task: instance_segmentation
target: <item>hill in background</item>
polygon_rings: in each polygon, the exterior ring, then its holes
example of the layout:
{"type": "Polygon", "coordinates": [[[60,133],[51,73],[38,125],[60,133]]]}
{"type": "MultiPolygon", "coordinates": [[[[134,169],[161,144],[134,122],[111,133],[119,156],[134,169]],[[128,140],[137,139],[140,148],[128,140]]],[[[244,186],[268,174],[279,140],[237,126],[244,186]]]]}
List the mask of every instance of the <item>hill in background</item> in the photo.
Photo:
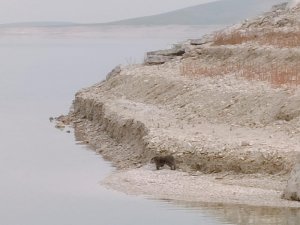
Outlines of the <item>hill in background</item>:
{"type": "Polygon", "coordinates": [[[174,11],[151,16],[142,17],[111,22],[105,24],[114,25],[206,25],[225,24],[229,24],[237,22],[242,20],[253,17],[263,12],[270,10],[273,5],[278,4],[284,2],[284,0],[221,0],[219,1],[213,2],[194,6],[174,11]]]}
{"type": "Polygon", "coordinates": [[[244,19],[251,18],[271,9],[272,6],[283,2],[286,0],[219,0],[219,1],[197,5],[190,7],[156,15],[135,18],[105,23],[96,23],[84,24],[68,22],[63,22],[59,21],[55,22],[47,21],[26,22],[6,24],[0,24],[0,27],[60,27],[77,26],[122,25],[133,25],[154,26],[177,25],[226,25],[235,23],[244,19]]]}

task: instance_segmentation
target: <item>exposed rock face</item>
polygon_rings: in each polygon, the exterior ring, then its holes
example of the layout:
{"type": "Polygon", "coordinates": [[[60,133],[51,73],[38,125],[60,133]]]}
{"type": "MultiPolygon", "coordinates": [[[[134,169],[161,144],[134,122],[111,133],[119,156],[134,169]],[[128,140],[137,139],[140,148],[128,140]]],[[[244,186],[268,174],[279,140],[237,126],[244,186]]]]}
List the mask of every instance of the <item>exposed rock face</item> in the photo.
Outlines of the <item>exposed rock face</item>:
{"type": "Polygon", "coordinates": [[[148,162],[153,155],[166,154],[171,154],[179,160],[178,167],[185,171],[201,171],[206,173],[232,171],[239,173],[266,173],[270,174],[287,173],[293,168],[295,152],[300,150],[300,133],[295,131],[294,126],[300,122],[300,116],[296,115],[290,120],[284,120],[277,115],[284,109],[287,114],[289,109],[282,108],[291,98],[291,91],[283,89],[275,89],[263,83],[253,83],[230,76],[198,79],[199,80],[185,79],[180,73],[180,62],[176,62],[169,62],[159,67],[142,65],[121,68],[121,72],[102,83],[83,90],[77,93],[74,105],[74,120],[82,120],[81,124],[87,122],[95,125],[87,129],[89,143],[97,146],[98,132],[104,131],[120,143],[124,143],[129,146],[125,150],[120,152],[101,150],[103,154],[107,154],[111,158],[121,157],[117,161],[124,163],[124,167],[132,166],[137,163],[142,165],[148,162]]]}
{"type": "Polygon", "coordinates": [[[298,156],[298,159],[292,171],[286,187],[283,193],[282,198],[289,200],[300,201],[300,156],[298,156]]]}
{"type": "Polygon", "coordinates": [[[119,65],[115,67],[112,71],[107,74],[106,79],[107,80],[117,75],[121,72],[121,65],[119,65]]]}
{"type": "Polygon", "coordinates": [[[246,21],[242,24],[241,29],[245,29],[247,30],[251,29],[266,30],[273,30],[283,28],[287,31],[292,30],[298,30],[298,27],[300,23],[299,8],[299,6],[295,6],[294,8],[290,8],[287,3],[282,3],[282,4],[274,6],[271,11],[266,13],[261,16],[260,16],[255,19],[248,21],[246,21]]]}
{"type": "Polygon", "coordinates": [[[175,56],[167,56],[156,54],[147,54],[147,56],[145,60],[145,64],[148,65],[155,65],[162,64],[166,62],[170,61],[175,58],[173,57],[175,56]]]}
{"type": "Polygon", "coordinates": [[[208,41],[207,40],[199,39],[191,39],[190,42],[191,45],[202,45],[207,43],[208,41]]]}
{"type": "Polygon", "coordinates": [[[190,45],[202,45],[206,44],[210,42],[212,42],[213,38],[213,35],[211,34],[207,34],[209,35],[204,35],[203,37],[196,39],[191,39],[190,41],[190,45]]]}
{"type": "Polygon", "coordinates": [[[184,48],[180,45],[174,45],[174,47],[170,49],[163,50],[153,51],[147,53],[146,56],[144,63],[147,65],[153,65],[162,64],[166,62],[170,61],[178,56],[182,56],[185,52],[184,48]]]}

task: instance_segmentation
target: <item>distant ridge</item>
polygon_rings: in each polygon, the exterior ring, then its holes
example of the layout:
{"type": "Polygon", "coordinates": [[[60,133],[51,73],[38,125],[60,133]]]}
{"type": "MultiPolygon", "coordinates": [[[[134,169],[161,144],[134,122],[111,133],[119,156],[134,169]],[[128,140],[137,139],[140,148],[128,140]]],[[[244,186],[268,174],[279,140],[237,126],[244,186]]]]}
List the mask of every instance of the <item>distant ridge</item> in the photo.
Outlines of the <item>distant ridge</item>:
{"type": "Polygon", "coordinates": [[[115,25],[131,25],[136,26],[140,25],[145,26],[156,26],[179,25],[226,25],[235,23],[245,19],[251,18],[256,16],[271,9],[272,6],[286,1],[288,0],[219,0],[214,2],[197,5],[165,13],[149,16],[128,19],[103,23],[88,23],[84,24],[80,23],[53,21],[29,22],[25,22],[4,24],[0,24],[0,28],[29,27],[58,27],[81,26],[92,26],[115,25]]]}
{"type": "Polygon", "coordinates": [[[46,21],[44,22],[24,22],[14,23],[0,24],[0,27],[54,27],[67,26],[71,26],[78,25],[80,24],[69,22],[64,22],[56,21],[54,22],[50,21],[46,21]]]}
{"type": "Polygon", "coordinates": [[[206,25],[225,24],[229,24],[237,22],[241,20],[253,17],[263,12],[270,10],[273,5],[285,2],[285,0],[221,0],[219,1],[202,4],[186,8],[156,15],[136,18],[110,22],[105,24],[112,25],[206,25]]]}

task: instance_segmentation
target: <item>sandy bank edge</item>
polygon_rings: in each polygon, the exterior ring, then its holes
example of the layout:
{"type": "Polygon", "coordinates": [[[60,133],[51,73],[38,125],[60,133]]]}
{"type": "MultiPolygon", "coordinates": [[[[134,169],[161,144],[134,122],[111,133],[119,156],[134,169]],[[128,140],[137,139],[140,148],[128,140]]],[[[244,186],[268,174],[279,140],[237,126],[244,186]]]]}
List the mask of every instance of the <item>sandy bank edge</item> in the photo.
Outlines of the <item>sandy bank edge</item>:
{"type": "MultiPolygon", "coordinates": [[[[157,171],[154,165],[150,164],[142,165],[137,163],[135,168],[119,169],[113,172],[99,183],[107,188],[122,192],[131,195],[135,195],[149,197],[156,199],[170,200],[175,203],[179,201],[193,204],[198,203],[234,205],[262,206],[280,208],[284,207],[291,208],[300,208],[300,203],[281,199],[282,190],[286,185],[287,175],[248,174],[237,174],[230,172],[225,172],[213,174],[204,174],[200,172],[191,173],[179,171],[173,171],[165,166],[162,170],[157,171]]],[[[118,167],[122,164],[122,155],[117,155],[120,157],[114,157],[106,152],[121,152],[130,147],[125,144],[121,144],[109,136],[107,132],[96,129],[94,124],[87,120],[80,119],[74,122],[76,139],[90,146],[114,165],[118,167]]]]}
{"type": "MultiPolygon", "coordinates": [[[[82,133],[81,140],[93,147],[106,158],[112,161],[120,170],[103,181],[105,185],[127,193],[148,194],[161,198],[190,201],[217,202],[253,205],[299,207],[299,203],[281,200],[280,196],[287,180],[287,176],[295,162],[295,157],[300,153],[300,130],[296,128],[300,123],[299,103],[300,93],[282,89],[274,89],[260,82],[245,82],[240,79],[230,79],[228,76],[189,81],[180,75],[180,66],[175,57],[174,63],[155,67],[139,66],[116,71],[109,75],[106,81],[78,92],[76,96],[72,120],[78,133],[82,133]],[[166,170],[156,171],[146,165],[150,157],[156,154],[167,154],[173,154],[181,161],[180,170],[175,172],[166,170]],[[198,171],[194,177],[180,171],[198,171]],[[102,139],[103,131],[107,135],[102,139]],[[161,187],[155,190],[156,186],[161,187]]],[[[185,49],[186,55],[178,61],[185,60],[188,64],[195,56],[202,65],[212,65],[239,63],[242,58],[255,62],[261,60],[266,64],[271,63],[267,48],[250,43],[250,53],[247,45],[220,47],[201,46],[191,50],[185,49]],[[255,54],[251,53],[254,48],[255,54]],[[230,53],[228,57],[225,53],[230,53]]],[[[293,65],[293,61],[290,60],[291,52],[284,54],[282,50],[271,48],[274,60],[287,62],[293,65]]],[[[273,13],[272,19],[290,12],[281,9],[273,13]]],[[[296,59],[300,53],[293,50],[296,59]]],[[[272,22],[271,29],[275,26],[272,22]]]]}
{"type": "Polygon", "coordinates": [[[187,173],[178,171],[174,172],[167,169],[157,171],[153,168],[149,168],[149,165],[142,168],[127,170],[123,170],[113,173],[102,181],[101,184],[109,188],[132,195],[152,196],[153,198],[166,200],[206,203],[213,203],[229,205],[234,204],[239,204],[251,206],[282,207],[300,208],[300,203],[284,200],[280,198],[282,191],[280,190],[285,183],[281,178],[275,176],[251,175],[236,175],[224,173],[220,173],[215,175],[211,174],[203,174],[199,173],[192,176],[187,173]]]}

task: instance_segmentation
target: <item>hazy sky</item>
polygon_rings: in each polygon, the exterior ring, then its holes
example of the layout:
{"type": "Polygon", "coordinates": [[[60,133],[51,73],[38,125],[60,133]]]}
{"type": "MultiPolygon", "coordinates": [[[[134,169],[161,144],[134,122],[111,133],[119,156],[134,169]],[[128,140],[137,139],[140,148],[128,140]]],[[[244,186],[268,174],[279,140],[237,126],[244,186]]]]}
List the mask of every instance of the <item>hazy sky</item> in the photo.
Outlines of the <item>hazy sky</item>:
{"type": "Polygon", "coordinates": [[[0,23],[6,23],[34,21],[59,21],[82,22],[82,23],[89,22],[104,22],[121,19],[155,14],[185,7],[213,1],[214,0],[0,0],[0,23]]]}

